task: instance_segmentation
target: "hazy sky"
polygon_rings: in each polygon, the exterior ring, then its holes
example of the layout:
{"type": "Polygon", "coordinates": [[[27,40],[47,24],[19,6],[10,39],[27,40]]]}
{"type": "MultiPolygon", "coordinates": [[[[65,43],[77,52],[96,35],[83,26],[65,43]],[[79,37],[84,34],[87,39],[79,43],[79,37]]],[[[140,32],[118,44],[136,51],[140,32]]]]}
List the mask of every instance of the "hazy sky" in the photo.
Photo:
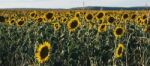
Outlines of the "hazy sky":
{"type": "Polygon", "coordinates": [[[83,6],[83,2],[84,2],[84,6],[104,6],[119,7],[123,7],[138,6],[145,6],[145,4],[150,5],[150,0],[0,0],[0,8],[68,8],[77,7],[81,7],[83,6]]]}

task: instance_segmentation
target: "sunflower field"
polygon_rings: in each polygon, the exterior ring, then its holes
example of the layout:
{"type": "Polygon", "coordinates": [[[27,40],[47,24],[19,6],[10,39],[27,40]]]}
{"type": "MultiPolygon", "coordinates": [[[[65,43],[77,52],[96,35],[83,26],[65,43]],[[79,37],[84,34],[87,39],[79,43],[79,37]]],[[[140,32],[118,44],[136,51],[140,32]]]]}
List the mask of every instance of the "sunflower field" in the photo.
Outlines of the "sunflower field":
{"type": "Polygon", "coordinates": [[[136,11],[130,10],[66,10],[32,9],[1,9],[0,12],[0,66],[146,66],[150,65],[150,12],[147,10],[140,10],[136,11]]]}

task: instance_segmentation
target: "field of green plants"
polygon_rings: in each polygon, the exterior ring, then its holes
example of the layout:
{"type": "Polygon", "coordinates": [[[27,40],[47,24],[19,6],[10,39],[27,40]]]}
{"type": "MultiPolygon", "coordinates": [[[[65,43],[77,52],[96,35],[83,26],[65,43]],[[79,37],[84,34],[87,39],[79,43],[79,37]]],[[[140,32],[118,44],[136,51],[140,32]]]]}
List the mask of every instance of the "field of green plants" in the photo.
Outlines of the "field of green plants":
{"type": "Polygon", "coordinates": [[[4,10],[0,10],[0,66],[146,66],[150,65],[150,12],[147,10],[132,11],[128,10],[107,10],[109,11],[101,10],[57,10],[23,9],[11,9],[6,9],[4,10]]]}

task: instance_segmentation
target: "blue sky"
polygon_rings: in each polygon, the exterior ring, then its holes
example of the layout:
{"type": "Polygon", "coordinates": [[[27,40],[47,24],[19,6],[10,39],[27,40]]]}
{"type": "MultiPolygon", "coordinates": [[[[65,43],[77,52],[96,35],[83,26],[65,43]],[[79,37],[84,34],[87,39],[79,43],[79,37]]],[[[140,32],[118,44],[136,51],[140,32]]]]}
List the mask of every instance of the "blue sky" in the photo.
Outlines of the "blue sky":
{"type": "Polygon", "coordinates": [[[77,7],[81,7],[83,6],[83,2],[84,2],[84,6],[104,6],[119,7],[124,7],[139,6],[145,6],[145,4],[149,5],[150,7],[150,0],[0,0],[0,8],[68,8],[77,7]]]}

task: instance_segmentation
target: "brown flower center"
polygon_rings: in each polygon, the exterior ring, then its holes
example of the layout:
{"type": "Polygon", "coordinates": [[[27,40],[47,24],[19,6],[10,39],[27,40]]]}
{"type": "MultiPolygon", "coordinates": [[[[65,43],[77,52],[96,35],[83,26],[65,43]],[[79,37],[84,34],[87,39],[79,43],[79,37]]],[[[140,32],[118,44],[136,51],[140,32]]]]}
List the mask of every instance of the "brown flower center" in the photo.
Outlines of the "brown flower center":
{"type": "Polygon", "coordinates": [[[123,32],[124,31],[120,28],[119,27],[116,31],[117,36],[118,35],[121,35],[123,32]]]}
{"type": "Polygon", "coordinates": [[[76,21],[75,19],[71,24],[71,28],[73,28],[77,27],[78,23],[77,19],[76,21]]]}
{"type": "Polygon", "coordinates": [[[47,57],[48,55],[48,53],[49,51],[47,46],[46,46],[44,47],[43,47],[40,53],[41,60],[42,59],[43,59],[47,57]]]}

